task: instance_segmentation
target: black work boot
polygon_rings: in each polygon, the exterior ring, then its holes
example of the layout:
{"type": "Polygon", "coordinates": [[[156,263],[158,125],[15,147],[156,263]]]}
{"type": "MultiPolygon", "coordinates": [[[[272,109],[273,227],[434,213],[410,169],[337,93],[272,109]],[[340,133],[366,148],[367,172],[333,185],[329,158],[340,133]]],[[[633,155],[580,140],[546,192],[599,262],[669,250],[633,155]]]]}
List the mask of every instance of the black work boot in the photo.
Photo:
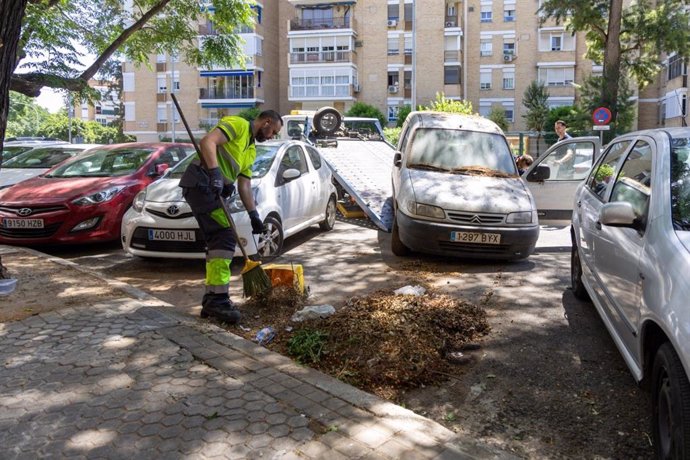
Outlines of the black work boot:
{"type": "Polygon", "coordinates": [[[211,317],[223,322],[231,324],[235,324],[239,322],[241,318],[241,314],[234,305],[227,294],[214,294],[208,293],[204,295],[202,302],[201,318],[211,317]]]}

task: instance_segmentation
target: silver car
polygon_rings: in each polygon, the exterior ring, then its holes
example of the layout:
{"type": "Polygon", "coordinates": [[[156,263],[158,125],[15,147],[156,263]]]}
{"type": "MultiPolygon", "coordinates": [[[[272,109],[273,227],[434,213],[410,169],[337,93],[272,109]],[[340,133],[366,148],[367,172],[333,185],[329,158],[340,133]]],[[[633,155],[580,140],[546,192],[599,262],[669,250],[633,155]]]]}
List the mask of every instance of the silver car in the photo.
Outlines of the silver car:
{"type": "Polygon", "coordinates": [[[690,458],[690,452],[690,318],[690,170],[690,128],[669,128],[642,131],[621,136],[611,142],[576,192],[572,217],[572,232],[571,283],[575,297],[591,299],[636,380],[651,390],[653,403],[654,441],[658,458],[690,458]]]}

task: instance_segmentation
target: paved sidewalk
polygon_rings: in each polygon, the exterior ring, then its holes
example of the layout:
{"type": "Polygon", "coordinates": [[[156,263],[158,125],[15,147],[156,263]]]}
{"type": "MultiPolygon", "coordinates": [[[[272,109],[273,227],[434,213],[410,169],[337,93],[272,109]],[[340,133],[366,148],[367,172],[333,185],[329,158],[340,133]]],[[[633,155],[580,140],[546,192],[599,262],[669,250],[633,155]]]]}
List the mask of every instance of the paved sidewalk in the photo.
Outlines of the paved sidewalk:
{"type": "MultiPolygon", "coordinates": [[[[207,322],[175,314],[169,305],[132,287],[117,283],[124,295],[97,304],[44,313],[16,322],[0,323],[0,458],[120,458],[124,459],[233,458],[383,459],[388,458],[511,458],[506,453],[495,451],[459,437],[439,424],[292,361],[207,322]]],[[[66,272],[78,277],[101,276],[62,260],[66,272]]],[[[0,297],[0,307],[9,297],[0,297]]],[[[57,292],[47,285],[46,292],[57,292]]]]}

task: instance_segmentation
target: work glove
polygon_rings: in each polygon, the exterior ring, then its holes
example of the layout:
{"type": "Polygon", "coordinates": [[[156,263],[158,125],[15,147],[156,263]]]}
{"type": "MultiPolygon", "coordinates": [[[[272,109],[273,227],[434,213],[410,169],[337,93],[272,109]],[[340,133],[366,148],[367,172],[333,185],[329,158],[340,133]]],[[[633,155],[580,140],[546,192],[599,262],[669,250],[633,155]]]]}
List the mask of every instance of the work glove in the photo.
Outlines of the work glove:
{"type": "Polygon", "coordinates": [[[252,234],[260,234],[266,232],[267,228],[262,221],[257,210],[253,210],[248,212],[250,218],[252,229],[252,234]]]}
{"type": "Polygon", "coordinates": [[[214,168],[208,169],[210,185],[211,192],[215,195],[220,195],[224,187],[224,183],[222,174],[218,167],[214,168]]]}
{"type": "Polygon", "coordinates": [[[232,196],[235,191],[235,186],[232,184],[225,184],[221,192],[221,196],[224,198],[228,198],[228,197],[232,196]]]}

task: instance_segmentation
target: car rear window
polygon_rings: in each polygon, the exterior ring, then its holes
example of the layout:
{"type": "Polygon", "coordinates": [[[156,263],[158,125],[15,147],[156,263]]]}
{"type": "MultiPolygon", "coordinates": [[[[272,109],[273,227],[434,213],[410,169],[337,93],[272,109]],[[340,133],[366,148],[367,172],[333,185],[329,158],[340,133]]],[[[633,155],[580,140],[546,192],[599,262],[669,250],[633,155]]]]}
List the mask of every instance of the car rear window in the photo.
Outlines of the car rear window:
{"type": "Polygon", "coordinates": [[[56,148],[47,147],[43,148],[36,148],[14,157],[3,164],[3,168],[14,168],[41,169],[50,168],[82,151],[82,149],[68,148],[56,148]]]}
{"type": "Polygon", "coordinates": [[[474,170],[487,170],[512,175],[517,174],[515,164],[507,142],[504,137],[499,134],[462,130],[427,128],[421,128],[416,130],[409,148],[409,154],[407,158],[407,167],[412,168],[421,166],[451,171],[474,170]]]}

